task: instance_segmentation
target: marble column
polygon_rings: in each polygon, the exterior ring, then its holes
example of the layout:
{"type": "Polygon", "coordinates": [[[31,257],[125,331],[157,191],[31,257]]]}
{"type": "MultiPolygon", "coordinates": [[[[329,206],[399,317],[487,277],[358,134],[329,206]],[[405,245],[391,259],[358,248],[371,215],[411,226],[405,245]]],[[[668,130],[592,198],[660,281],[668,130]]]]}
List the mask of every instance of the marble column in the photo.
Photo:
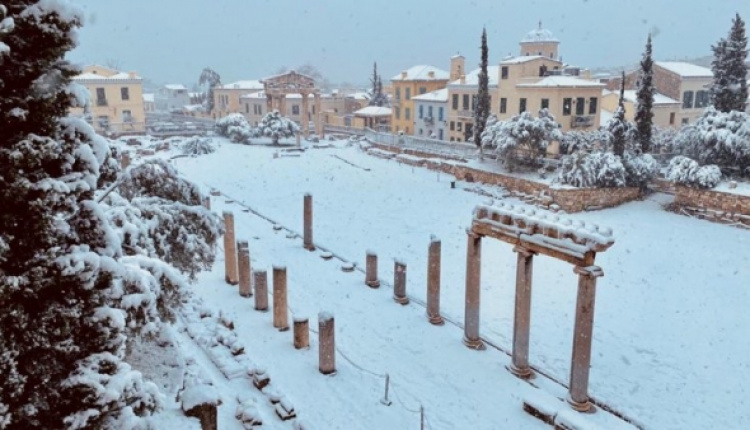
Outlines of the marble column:
{"type": "Polygon", "coordinates": [[[372,251],[367,251],[366,256],[366,277],[365,281],[366,285],[372,288],[377,288],[380,286],[380,282],[378,278],[377,259],[377,255],[372,251]]]}
{"type": "Polygon", "coordinates": [[[440,314],[440,289],[441,267],[441,241],[436,237],[432,235],[428,251],[427,290],[427,314],[429,322],[434,325],[443,325],[444,321],[440,314]]]}
{"type": "Polygon", "coordinates": [[[248,241],[237,241],[238,251],[239,281],[239,294],[243,297],[252,297],[251,280],[251,267],[248,241]]]}
{"type": "Polygon", "coordinates": [[[322,113],[320,95],[319,93],[314,93],[314,111],[315,109],[314,118],[315,129],[316,135],[320,138],[322,138],[323,134],[322,113]]]}
{"type": "Polygon", "coordinates": [[[289,329],[288,321],[287,300],[287,278],[286,267],[282,266],[273,266],[272,274],[273,278],[273,326],[280,331],[285,331],[289,329]]]}
{"type": "Polygon", "coordinates": [[[573,346],[568,401],[575,410],[586,411],[591,408],[588,393],[589,372],[590,368],[596,288],[596,278],[603,276],[603,270],[595,265],[586,267],[576,266],[573,272],[579,275],[575,320],[573,346]]]}
{"type": "Polygon", "coordinates": [[[252,271],[253,279],[253,283],[255,290],[255,298],[254,309],[263,312],[268,312],[268,299],[267,276],[266,270],[252,271]]]}
{"type": "Polygon", "coordinates": [[[513,344],[511,363],[508,369],[514,374],[522,378],[527,378],[531,376],[532,372],[529,363],[530,315],[531,311],[531,303],[533,260],[535,253],[517,245],[513,250],[517,255],[516,286],[515,298],[513,344]]]}
{"type": "Polygon", "coordinates": [[[336,373],[335,329],[335,323],[333,315],[326,312],[322,312],[318,314],[319,326],[319,371],[326,375],[336,373]]]}
{"type": "Polygon", "coordinates": [[[234,217],[232,212],[224,210],[223,215],[225,226],[224,244],[225,258],[225,279],[228,284],[233,285],[238,285],[238,276],[237,257],[235,237],[234,224],[234,217]]]}
{"type": "Polygon", "coordinates": [[[474,233],[470,230],[467,230],[467,253],[466,276],[465,303],[465,315],[464,328],[465,332],[463,343],[468,347],[472,349],[483,350],[485,347],[479,336],[480,314],[481,265],[481,243],[482,237],[474,233]]]}
{"type": "Polygon", "coordinates": [[[293,320],[293,331],[294,349],[305,349],[309,348],[309,323],[307,317],[295,317],[293,320]]]}
{"type": "Polygon", "coordinates": [[[308,193],[304,194],[303,221],[303,247],[309,251],[313,251],[316,249],[313,242],[313,204],[312,195],[308,193]]]}
{"type": "Polygon", "coordinates": [[[394,265],[394,295],[393,299],[398,303],[404,305],[409,304],[409,299],[406,294],[406,275],[407,267],[406,263],[397,260],[394,265]]]}

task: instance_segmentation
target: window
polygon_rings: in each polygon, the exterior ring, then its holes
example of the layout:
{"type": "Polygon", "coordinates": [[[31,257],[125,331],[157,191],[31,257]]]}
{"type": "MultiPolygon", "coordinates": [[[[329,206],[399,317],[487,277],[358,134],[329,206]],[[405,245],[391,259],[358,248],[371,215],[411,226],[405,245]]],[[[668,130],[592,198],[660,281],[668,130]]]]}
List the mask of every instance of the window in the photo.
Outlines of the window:
{"type": "Polygon", "coordinates": [[[296,105],[292,105],[292,115],[300,115],[300,109],[299,105],[294,104],[296,105]]]}
{"type": "Polygon", "coordinates": [[[563,101],[563,116],[566,116],[571,115],[572,99],[573,98],[564,98],[563,101]]]}
{"type": "Polygon", "coordinates": [[[96,88],[96,99],[97,106],[106,106],[107,104],[105,89],[103,88],[96,88]]]}
{"type": "Polygon", "coordinates": [[[548,98],[545,98],[541,99],[541,109],[549,109],[549,100],[548,98]]]}
{"type": "Polygon", "coordinates": [[[462,122],[457,122],[456,126],[456,130],[458,131],[462,131],[462,122]]]}
{"type": "Polygon", "coordinates": [[[423,129],[420,128],[418,131],[419,136],[420,135],[423,135],[423,129]]]}
{"type": "Polygon", "coordinates": [[[433,106],[428,106],[428,115],[427,113],[428,118],[433,118],[433,106]]]}
{"type": "Polygon", "coordinates": [[[400,100],[401,96],[400,88],[398,87],[396,88],[395,89],[395,98],[396,100],[400,100]]]}
{"type": "Polygon", "coordinates": [[[700,90],[696,92],[695,97],[695,108],[703,108],[709,105],[709,95],[708,91],[700,90]]]}
{"type": "Polygon", "coordinates": [[[683,94],[683,103],[682,108],[684,109],[688,109],[693,108],[693,95],[694,95],[693,91],[685,91],[683,94]]]}
{"type": "Polygon", "coordinates": [[[505,114],[507,111],[507,98],[501,98],[500,101],[500,107],[499,109],[501,114],[505,114]]]}
{"type": "Polygon", "coordinates": [[[109,118],[106,114],[102,116],[98,116],[97,119],[97,123],[100,128],[104,129],[108,129],[109,127],[109,118]]]}
{"type": "Polygon", "coordinates": [[[669,123],[670,125],[674,125],[675,123],[675,116],[676,116],[675,112],[671,112],[669,118],[669,123]]]}
{"type": "Polygon", "coordinates": [[[123,110],[122,113],[122,121],[125,123],[131,123],[133,120],[132,116],[132,112],[129,110],[123,110]]]}
{"type": "Polygon", "coordinates": [[[501,69],[501,79],[508,79],[508,75],[509,75],[507,66],[502,66],[501,69]]]}
{"type": "MultiPolygon", "coordinates": [[[[424,105],[422,105],[420,104],[418,108],[418,117],[419,119],[423,119],[424,115],[424,105]]],[[[420,133],[421,135],[421,132],[420,133]]]]}
{"type": "Polygon", "coordinates": [[[419,91],[418,89],[419,94],[425,94],[426,92],[426,87],[419,87],[419,91]]]}
{"type": "Polygon", "coordinates": [[[472,110],[476,110],[478,100],[478,96],[477,95],[473,95],[472,98],[472,110]]]}
{"type": "Polygon", "coordinates": [[[408,107],[404,109],[404,119],[406,120],[410,120],[411,118],[411,111],[408,107]]]}
{"type": "Polygon", "coordinates": [[[444,119],[444,111],[443,107],[438,107],[438,119],[439,121],[443,121],[444,119]]]}
{"type": "Polygon", "coordinates": [[[246,113],[249,113],[249,105],[247,102],[245,105],[245,109],[246,113]]]}
{"type": "Polygon", "coordinates": [[[412,88],[409,87],[405,88],[405,98],[406,100],[410,100],[411,96],[411,89],[412,88]]]}
{"type": "Polygon", "coordinates": [[[394,114],[395,112],[395,117],[398,121],[400,118],[400,107],[395,107],[394,114]]]}
{"type": "Polygon", "coordinates": [[[520,98],[519,103],[519,113],[522,113],[526,111],[527,107],[527,99],[525,98],[520,98]]]}
{"type": "Polygon", "coordinates": [[[585,99],[581,97],[577,98],[576,99],[576,115],[584,115],[585,111],[585,99]]]}
{"type": "Polygon", "coordinates": [[[452,97],[452,109],[454,110],[458,110],[459,100],[459,98],[457,94],[453,94],[452,97]]]}
{"type": "Polygon", "coordinates": [[[127,87],[122,87],[121,90],[121,98],[124,102],[125,101],[129,100],[129,88],[127,87]]]}
{"type": "Polygon", "coordinates": [[[449,125],[449,129],[452,131],[456,130],[455,129],[455,123],[454,121],[450,121],[449,125]]]}
{"type": "Polygon", "coordinates": [[[442,128],[438,129],[438,138],[439,140],[443,140],[444,136],[444,132],[442,128]]]}
{"type": "Polygon", "coordinates": [[[464,94],[463,97],[462,109],[464,110],[468,110],[469,108],[469,96],[468,94],[464,94]]]}
{"type": "Polygon", "coordinates": [[[681,123],[683,125],[687,125],[689,121],[689,119],[687,118],[682,118],[681,123]]]}
{"type": "Polygon", "coordinates": [[[589,109],[588,111],[589,115],[594,115],[597,113],[598,103],[598,99],[595,97],[591,97],[589,100],[589,109]]]}

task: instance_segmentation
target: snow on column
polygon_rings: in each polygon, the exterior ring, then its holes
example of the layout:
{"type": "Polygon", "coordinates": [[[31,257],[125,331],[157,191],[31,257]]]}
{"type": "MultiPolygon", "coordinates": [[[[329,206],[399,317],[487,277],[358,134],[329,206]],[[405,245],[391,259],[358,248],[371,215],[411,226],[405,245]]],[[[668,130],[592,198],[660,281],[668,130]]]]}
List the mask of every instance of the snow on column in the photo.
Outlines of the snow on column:
{"type": "Polygon", "coordinates": [[[252,297],[251,278],[251,265],[248,240],[237,241],[238,251],[239,275],[239,294],[243,297],[252,297]]]}
{"type": "Polygon", "coordinates": [[[228,211],[224,211],[223,214],[225,225],[225,232],[224,241],[226,282],[232,285],[238,285],[238,274],[236,249],[234,225],[234,217],[232,212],[228,211]]]}
{"type": "Polygon", "coordinates": [[[288,323],[287,300],[287,278],[286,267],[282,266],[273,266],[273,326],[281,331],[285,331],[289,329],[288,323]]]}
{"type": "Polygon", "coordinates": [[[406,294],[406,275],[407,267],[406,263],[398,260],[396,260],[394,266],[394,301],[400,304],[405,305],[409,303],[409,299],[406,294]]]}
{"type": "Polygon", "coordinates": [[[377,273],[377,254],[373,251],[368,250],[366,254],[366,277],[365,281],[366,285],[372,288],[378,288],[380,284],[377,273]]]}
{"type": "Polygon", "coordinates": [[[293,323],[293,331],[294,349],[305,349],[309,348],[309,322],[307,317],[299,317],[295,316],[293,323]]]}
{"type": "Polygon", "coordinates": [[[336,357],[335,344],[335,327],[333,315],[327,312],[322,312],[318,314],[319,330],[319,371],[326,375],[336,373],[335,355],[336,357]]]}
{"type": "Polygon", "coordinates": [[[591,407],[588,394],[588,388],[592,341],[595,300],[596,278],[603,276],[603,270],[597,266],[582,267],[577,265],[573,272],[579,275],[572,357],[568,401],[575,410],[582,411],[588,411],[591,407]]]}
{"type": "Polygon", "coordinates": [[[313,205],[312,196],[309,192],[304,195],[304,212],[303,247],[308,250],[313,251],[316,249],[313,242],[313,205]]]}
{"type": "Polygon", "coordinates": [[[267,272],[264,270],[260,270],[252,272],[253,276],[253,284],[255,288],[255,304],[254,309],[258,311],[267,312],[268,308],[268,300],[267,277],[267,272]]]}
{"type": "Polygon", "coordinates": [[[532,373],[529,363],[529,347],[531,302],[533,259],[534,253],[521,246],[517,246],[512,250],[517,253],[517,263],[514,322],[512,358],[509,369],[514,375],[524,378],[530,377],[532,373]]]}
{"type": "Polygon", "coordinates": [[[427,289],[427,314],[429,322],[434,325],[443,325],[444,321],[440,314],[440,288],[441,266],[441,242],[436,236],[431,236],[431,240],[428,252],[428,266],[427,289]]]}
{"type": "MultiPolygon", "coordinates": [[[[305,137],[309,137],[309,93],[304,92],[301,93],[302,97],[302,133],[304,133],[305,137]]],[[[298,132],[297,136],[298,140],[300,136],[298,132]]],[[[299,145],[299,139],[298,141],[298,147],[299,145]]]]}
{"type": "Polygon", "coordinates": [[[479,336],[480,314],[480,291],[481,269],[481,243],[482,237],[474,233],[470,230],[467,230],[467,257],[466,274],[465,307],[465,333],[463,341],[466,346],[473,349],[481,350],[486,349],[479,336]]]}

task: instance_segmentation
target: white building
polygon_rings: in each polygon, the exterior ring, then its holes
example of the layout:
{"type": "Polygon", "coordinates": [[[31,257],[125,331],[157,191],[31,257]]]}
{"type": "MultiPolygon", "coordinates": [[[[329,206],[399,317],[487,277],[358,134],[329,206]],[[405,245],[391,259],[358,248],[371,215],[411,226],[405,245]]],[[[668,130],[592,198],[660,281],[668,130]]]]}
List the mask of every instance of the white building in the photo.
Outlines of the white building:
{"type": "Polygon", "coordinates": [[[445,131],[447,122],[448,88],[438,90],[412,97],[415,104],[414,135],[432,138],[440,140],[445,140],[447,136],[445,131]]]}
{"type": "Polygon", "coordinates": [[[190,97],[187,88],[181,84],[168,84],[161,88],[156,95],[155,100],[155,108],[160,111],[182,111],[183,107],[190,104],[190,97]]]}

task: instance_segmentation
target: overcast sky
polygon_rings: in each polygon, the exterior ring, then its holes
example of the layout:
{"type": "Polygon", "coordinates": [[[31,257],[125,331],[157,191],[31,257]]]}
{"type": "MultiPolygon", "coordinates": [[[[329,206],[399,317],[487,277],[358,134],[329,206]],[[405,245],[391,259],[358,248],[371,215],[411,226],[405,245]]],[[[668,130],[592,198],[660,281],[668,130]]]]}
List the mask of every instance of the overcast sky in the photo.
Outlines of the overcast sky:
{"type": "Polygon", "coordinates": [[[69,57],[79,64],[115,62],[127,71],[135,71],[157,83],[194,83],[205,65],[214,68],[226,82],[242,79],[258,79],[274,73],[282,66],[294,67],[308,62],[314,65],[332,82],[366,83],[375,60],[385,80],[414,65],[429,64],[448,70],[450,56],[460,51],[467,59],[467,70],[478,63],[481,28],[487,27],[491,63],[496,63],[509,53],[518,54],[518,41],[540,21],[561,40],[560,52],[565,62],[585,67],[618,66],[638,62],[649,30],[654,33],[654,54],[657,59],[677,59],[709,55],[711,44],[728,33],[734,13],[739,12],[745,21],[750,20],[750,0],[414,0],[70,0],[86,11],[86,23],[80,34],[79,46],[69,57]]]}

